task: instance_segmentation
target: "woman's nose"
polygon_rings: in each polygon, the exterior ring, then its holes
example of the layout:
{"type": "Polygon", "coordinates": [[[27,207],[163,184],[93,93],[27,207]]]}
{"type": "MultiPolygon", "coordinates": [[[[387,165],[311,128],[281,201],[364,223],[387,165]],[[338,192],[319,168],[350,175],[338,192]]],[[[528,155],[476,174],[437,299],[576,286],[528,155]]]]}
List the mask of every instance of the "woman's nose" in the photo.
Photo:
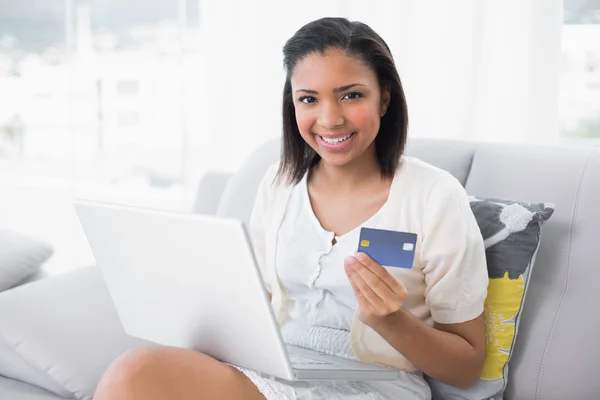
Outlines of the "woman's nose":
{"type": "Polygon", "coordinates": [[[336,104],[326,104],[322,106],[317,123],[324,128],[330,130],[336,127],[344,124],[345,120],[341,108],[336,104]]]}

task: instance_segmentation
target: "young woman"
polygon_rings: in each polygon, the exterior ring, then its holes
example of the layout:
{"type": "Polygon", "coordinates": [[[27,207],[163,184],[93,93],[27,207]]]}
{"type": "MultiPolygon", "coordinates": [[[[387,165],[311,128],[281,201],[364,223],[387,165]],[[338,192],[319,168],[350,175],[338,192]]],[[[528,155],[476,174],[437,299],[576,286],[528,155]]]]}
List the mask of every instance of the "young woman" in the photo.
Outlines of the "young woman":
{"type": "Polygon", "coordinates": [[[407,133],[407,108],[401,84],[390,50],[382,38],[366,25],[340,18],[324,18],[305,25],[284,46],[284,64],[287,74],[283,96],[283,146],[281,160],[268,170],[259,188],[250,223],[255,251],[285,342],[340,356],[390,366],[400,371],[396,381],[351,381],[287,382],[241,368],[234,368],[197,352],[168,347],[139,348],[124,354],[109,367],[98,387],[95,399],[429,399],[431,395],[423,373],[457,387],[466,387],[476,382],[483,366],[485,345],[482,315],[488,280],[483,241],[462,185],[448,173],[415,158],[403,155],[407,133]],[[363,253],[356,253],[361,226],[418,233],[414,266],[410,269],[383,267],[363,253]]]}

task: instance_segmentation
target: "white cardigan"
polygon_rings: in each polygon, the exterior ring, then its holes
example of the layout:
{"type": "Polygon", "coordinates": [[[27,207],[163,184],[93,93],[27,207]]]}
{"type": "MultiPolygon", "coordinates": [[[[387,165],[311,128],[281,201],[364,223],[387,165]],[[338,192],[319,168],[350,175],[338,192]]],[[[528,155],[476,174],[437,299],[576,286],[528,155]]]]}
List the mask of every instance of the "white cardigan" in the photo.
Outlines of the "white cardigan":
{"type": "MultiPolygon", "coordinates": [[[[412,269],[386,268],[389,272],[405,286],[407,291],[404,307],[420,319],[431,325],[435,321],[439,323],[460,323],[474,319],[482,313],[487,292],[488,278],[483,239],[469,204],[466,192],[459,182],[449,173],[413,157],[403,156],[390,190],[388,201],[389,205],[376,228],[417,233],[418,237],[414,263],[412,269]]],[[[277,163],[269,168],[260,185],[255,201],[250,221],[250,233],[255,253],[266,287],[272,294],[272,306],[280,326],[285,322],[289,301],[281,289],[275,266],[278,232],[287,208],[292,186],[273,183],[278,167],[277,163]]],[[[416,367],[372,329],[360,321],[355,312],[350,332],[350,342],[357,357],[361,361],[378,363],[409,372],[417,371],[416,367]]]]}

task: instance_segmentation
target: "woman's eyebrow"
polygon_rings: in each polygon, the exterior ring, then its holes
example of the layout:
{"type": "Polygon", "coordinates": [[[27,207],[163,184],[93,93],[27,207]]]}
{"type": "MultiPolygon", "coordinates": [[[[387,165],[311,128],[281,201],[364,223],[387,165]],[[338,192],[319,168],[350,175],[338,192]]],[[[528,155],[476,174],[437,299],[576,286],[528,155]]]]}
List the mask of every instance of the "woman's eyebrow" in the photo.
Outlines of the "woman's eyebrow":
{"type": "MultiPolygon", "coordinates": [[[[363,84],[357,83],[353,83],[351,84],[342,86],[334,89],[333,92],[337,94],[338,93],[345,91],[357,86],[366,86],[363,84]]],[[[318,91],[310,89],[300,89],[296,90],[296,93],[301,92],[302,92],[310,94],[318,94],[318,91]]]]}

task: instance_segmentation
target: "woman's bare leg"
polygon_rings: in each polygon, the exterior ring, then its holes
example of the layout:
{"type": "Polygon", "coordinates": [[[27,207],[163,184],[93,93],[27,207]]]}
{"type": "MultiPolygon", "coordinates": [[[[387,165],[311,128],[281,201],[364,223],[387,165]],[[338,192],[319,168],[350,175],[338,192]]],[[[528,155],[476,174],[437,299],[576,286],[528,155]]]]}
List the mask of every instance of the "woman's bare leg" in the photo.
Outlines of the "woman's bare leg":
{"type": "Polygon", "coordinates": [[[160,399],[179,400],[229,399],[252,400],[266,400],[254,384],[241,372],[202,353],[173,347],[156,346],[139,348],[129,351],[114,361],[106,371],[97,388],[94,400],[156,400],[160,399]]]}

